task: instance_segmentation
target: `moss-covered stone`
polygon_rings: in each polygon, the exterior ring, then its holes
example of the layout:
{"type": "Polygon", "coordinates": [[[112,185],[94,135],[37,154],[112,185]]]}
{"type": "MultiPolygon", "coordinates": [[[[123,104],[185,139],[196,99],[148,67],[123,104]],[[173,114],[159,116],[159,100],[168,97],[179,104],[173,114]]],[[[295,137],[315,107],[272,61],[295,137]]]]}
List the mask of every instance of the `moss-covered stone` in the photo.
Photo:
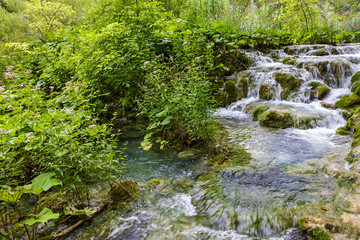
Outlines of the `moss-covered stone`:
{"type": "Polygon", "coordinates": [[[345,127],[341,127],[337,129],[336,133],[340,135],[351,135],[351,131],[345,127]]]}
{"type": "Polygon", "coordinates": [[[109,191],[109,195],[111,199],[115,204],[119,203],[133,201],[131,200],[135,199],[140,192],[140,189],[138,185],[135,181],[123,181],[119,183],[114,185],[109,191]]]}
{"type": "Polygon", "coordinates": [[[290,127],[294,125],[293,121],[293,117],[288,113],[281,113],[274,111],[270,111],[266,112],[259,117],[259,123],[264,126],[278,128],[286,128],[290,127]]]}
{"type": "Polygon", "coordinates": [[[355,94],[359,96],[360,96],[360,72],[358,72],[354,74],[351,79],[351,91],[355,94]]]}
{"type": "Polygon", "coordinates": [[[292,59],[290,58],[284,58],[282,61],[283,64],[285,64],[290,60],[292,59]]]}
{"type": "Polygon", "coordinates": [[[312,232],[313,235],[316,240],[331,240],[331,238],[325,231],[325,230],[319,227],[315,227],[312,232]]]}
{"type": "Polygon", "coordinates": [[[243,98],[247,98],[249,86],[249,79],[246,75],[242,75],[239,80],[238,83],[237,90],[237,100],[239,100],[243,98]]]}
{"type": "Polygon", "coordinates": [[[262,83],[259,88],[259,98],[265,100],[270,100],[275,99],[275,88],[273,86],[266,83],[262,83]]]}
{"type": "Polygon", "coordinates": [[[318,82],[311,82],[310,85],[312,88],[312,90],[310,92],[310,99],[317,99],[321,100],[327,96],[330,93],[331,89],[325,84],[318,82]]]}
{"type": "Polygon", "coordinates": [[[296,88],[300,87],[303,81],[304,80],[298,79],[297,79],[292,75],[287,73],[283,73],[277,72],[275,75],[275,80],[280,84],[283,89],[286,88],[290,88],[288,89],[292,90],[296,88]]]}
{"type": "Polygon", "coordinates": [[[281,94],[282,101],[283,100],[287,100],[288,96],[291,94],[292,90],[298,89],[301,85],[304,82],[302,81],[304,80],[295,78],[293,75],[286,73],[282,73],[279,72],[275,73],[275,79],[281,86],[283,90],[283,91],[281,94]]]}
{"type": "Polygon", "coordinates": [[[194,148],[192,149],[188,149],[180,152],[178,155],[179,158],[190,159],[197,159],[201,154],[199,150],[194,148]]]}
{"type": "Polygon", "coordinates": [[[286,58],[284,58],[282,62],[284,64],[294,65],[296,63],[296,59],[286,58]]]}
{"type": "Polygon", "coordinates": [[[233,80],[229,80],[225,82],[225,85],[224,89],[226,94],[226,100],[227,104],[232,103],[230,102],[235,102],[237,99],[237,88],[235,82],[233,80]]]}
{"type": "Polygon", "coordinates": [[[312,53],[311,55],[318,56],[326,56],[331,54],[327,51],[323,49],[319,49],[321,50],[318,50],[312,53]]]}
{"type": "Polygon", "coordinates": [[[298,61],[294,59],[292,59],[288,61],[287,60],[286,64],[292,65],[296,65],[294,64],[298,61]]]}
{"type": "Polygon", "coordinates": [[[260,115],[262,114],[269,109],[267,106],[260,106],[256,108],[252,113],[252,117],[254,121],[258,121],[260,115]]]}
{"type": "Polygon", "coordinates": [[[279,60],[280,58],[278,54],[273,53],[272,55],[271,53],[271,57],[275,60],[279,60]]]}
{"type": "Polygon", "coordinates": [[[355,107],[360,104],[360,97],[354,94],[352,95],[347,95],[343,96],[340,100],[335,103],[335,106],[336,108],[345,109],[345,110],[348,109],[355,107]]]}

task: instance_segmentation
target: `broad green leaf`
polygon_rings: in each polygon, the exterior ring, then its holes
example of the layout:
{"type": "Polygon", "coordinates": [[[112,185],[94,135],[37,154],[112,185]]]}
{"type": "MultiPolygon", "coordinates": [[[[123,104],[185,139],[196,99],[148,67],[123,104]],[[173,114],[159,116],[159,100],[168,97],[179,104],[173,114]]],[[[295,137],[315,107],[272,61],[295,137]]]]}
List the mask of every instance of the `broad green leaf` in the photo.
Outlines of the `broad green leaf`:
{"type": "Polygon", "coordinates": [[[51,173],[45,173],[41,174],[33,180],[31,187],[30,192],[36,195],[48,190],[52,187],[61,184],[61,182],[55,178],[53,178],[56,174],[53,172],[49,172],[51,173]]]}
{"type": "Polygon", "coordinates": [[[36,223],[43,223],[49,221],[47,220],[55,219],[59,218],[59,214],[57,213],[53,213],[50,209],[46,208],[45,208],[38,214],[31,214],[32,218],[28,219],[22,222],[25,224],[29,226],[31,226],[36,223]]]}

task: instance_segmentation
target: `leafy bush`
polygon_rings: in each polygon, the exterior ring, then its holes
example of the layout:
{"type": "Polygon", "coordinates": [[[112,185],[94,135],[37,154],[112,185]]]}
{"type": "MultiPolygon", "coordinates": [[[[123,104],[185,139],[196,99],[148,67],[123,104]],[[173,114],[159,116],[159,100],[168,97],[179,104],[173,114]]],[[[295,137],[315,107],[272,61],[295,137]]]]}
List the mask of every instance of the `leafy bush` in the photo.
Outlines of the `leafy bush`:
{"type": "Polygon", "coordinates": [[[18,69],[8,66],[0,90],[0,143],[1,147],[0,158],[0,184],[11,185],[22,185],[43,172],[55,172],[65,186],[81,189],[84,184],[111,177],[116,175],[116,167],[119,163],[114,151],[115,142],[114,135],[111,136],[109,125],[97,124],[97,118],[92,111],[92,105],[90,105],[91,95],[83,96],[86,86],[82,84],[68,81],[60,91],[55,91],[53,86],[49,86],[43,81],[31,77],[31,70],[18,69]]]}

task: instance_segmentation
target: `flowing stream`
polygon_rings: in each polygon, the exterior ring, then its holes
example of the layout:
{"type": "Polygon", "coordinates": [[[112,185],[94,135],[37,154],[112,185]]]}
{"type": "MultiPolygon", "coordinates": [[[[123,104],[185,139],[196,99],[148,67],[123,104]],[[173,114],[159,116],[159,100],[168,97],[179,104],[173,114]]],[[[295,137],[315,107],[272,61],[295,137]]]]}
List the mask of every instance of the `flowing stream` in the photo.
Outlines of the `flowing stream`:
{"type": "Polygon", "coordinates": [[[336,134],[336,129],[345,125],[346,121],[339,110],[324,107],[320,102],[333,104],[344,95],[350,93],[349,87],[351,76],[360,70],[360,43],[340,46],[314,45],[293,46],[271,52],[280,57],[276,60],[259,52],[247,52],[252,64],[249,70],[239,73],[235,80],[246,74],[250,81],[248,97],[233,103],[227,108],[219,109],[216,114],[227,128],[229,141],[242,146],[252,155],[253,159],[246,167],[237,167],[217,173],[210,171],[202,159],[179,159],[176,151],[170,151],[159,153],[152,151],[144,152],[139,149],[140,140],[130,141],[125,152],[128,156],[127,167],[127,177],[139,182],[144,192],[139,199],[122,210],[107,211],[96,217],[94,221],[73,233],[67,239],[246,239],[300,240],[308,238],[295,225],[296,207],[332,201],[337,192],[338,187],[334,180],[322,170],[322,163],[337,162],[344,170],[347,166],[344,159],[350,149],[351,138],[336,134]],[[283,129],[265,127],[254,121],[248,109],[255,106],[265,106],[278,111],[285,111],[300,117],[313,117],[306,129],[289,128],[283,129]],[[286,101],[281,100],[281,85],[274,80],[275,72],[289,73],[303,80],[299,90],[292,92],[286,101]],[[310,97],[310,82],[326,83],[331,89],[330,94],[320,101],[310,97]],[[259,100],[259,87],[263,82],[275,87],[275,98],[270,101],[259,100]],[[153,178],[163,178],[157,186],[150,189],[145,184],[153,178]],[[288,57],[296,59],[295,65],[283,64],[282,60],[288,57]],[[320,49],[329,55],[316,56],[320,49]]]}

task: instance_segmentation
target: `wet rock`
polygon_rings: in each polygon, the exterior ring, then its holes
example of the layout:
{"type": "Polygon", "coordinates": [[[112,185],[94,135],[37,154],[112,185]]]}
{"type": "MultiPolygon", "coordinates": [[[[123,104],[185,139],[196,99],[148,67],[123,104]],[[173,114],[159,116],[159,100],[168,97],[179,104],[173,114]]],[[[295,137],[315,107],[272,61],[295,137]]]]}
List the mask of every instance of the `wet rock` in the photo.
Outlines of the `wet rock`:
{"type": "Polygon", "coordinates": [[[259,88],[259,95],[260,99],[266,100],[270,100],[275,99],[275,95],[276,93],[275,88],[271,85],[266,83],[262,83],[259,88]]]}
{"type": "Polygon", "coordinates": [[[310,93],[310,99],[317,99],[321,100],[326,97],[330,93],[331,89],[325,84],[318,82],[311,82],[309,85],[311,86],[312,90],[310,93]]]}
{"type": "Polygon", "coordinates": [[[259,121],[260,124],[264,126],[278,128],[288,128],[294,125],[293,121],[293,117],[288,113],[281,113],[274,111],[268,111],[260,116],[259,121]]]}
{"type": "Polygon", "coordinates": [[[313,74],[314,76],[315,77],[323,79],[326,84],[331,87],[334,88],[340,87],[340,86],[342,82],[341,81],[347,77],[349,77],[352,75],[352,71],[350,65],[344,62],[335,60],[327,60],[323,61],[309,62],[305,64],[304,68],[313,74]]]}
{"type": "Polygon", "coordinates": [[[314,52],[312,52],[308,55],[319,56],[326,56],[331,54],[327,51],[323,49],[321,49],[314,52]]]}
{"type": "Polygon", "coordinates": [[[282,62],[284,64],[294,65],[296,63],[296,59],[286,58],[284,58],[282,62]]]}
{"type": "Polygon", "coordinates": [[[333,104],[328,103],[324,102],[320,102],[320,105],[325,108],[331,109],[335,109],[335,105],[333,104]]]}
{"type": "Polygon", "coordinates": [[[237,100],[239,100],[243,98],[247,98],[249,86],[249,79],[246,75],[242,75],[239,80],[238,82],[237,89],[237,100]]]}
{"type": "Polygon", "coordinates": [[[344,127],[341,127],[337,129],[336,133],[340,135],[350,135],[353,133],[344,127]]]}
{"type": "Polygon", "coordinates": [[[262,114],[269,109],[268,107],[264,106],[260,106],[258,107],[253,111],[252,116],[252,117],[254,121],[258,121],[260,115],[262,114]]]}
{"type": "Polygon", "coordinates": [[[225,82],[225,85],[224,90],[226,94],[226,100],[227,104],[232,103],[230,102],[235,102],[237,99],[237,88],[235,82],[233,80],[229,80],[225,82]]]}
{"type": "Polygon", "coordinates": [[[358,72],[354,74],[351,79],[351,85],[350,85],[352,93],[353,91],[356,95],[360,96],[360,72],[358,72]]]}
{"type": "Polygon", "coordinates": [[[291,92],[292,91],[299,88],[301,85],[303,81],[302,79],[298,79],[296,78],[292,75],[287,73],[282,73],[279,72],[275,73],[275,79],[281,86],[283,90],[283,91],[281,94],[282,101],[283,100],[287,100],[287,99],[291,92]]]}
{"type": "Polygon", "coordinates": [[[338,108],[346,110],[351,108],[355,107],[360,104],[360,97],[354,94],[352,95],[347,95],[343,96],[340,100],[335,103],[335,107],[338,108]]]}
{"type": "Polygon", "coordinates": [[[140,189],[138,185],[135,181],[123,181],[119,183],[114,185],[109,191],[109,195],[114,204],[115,204],[132,201],[134,199],[135,199],[140,192],[140,189]]]}
{"type": "Polygon", "coordinates": [[[178,153],[178,157],[180,158],[187,159],[197,159],[199,156],[201,154],[199,150],[195,149],[187,149],[189,150],[181,151],[182,152],[178,153]]]}

